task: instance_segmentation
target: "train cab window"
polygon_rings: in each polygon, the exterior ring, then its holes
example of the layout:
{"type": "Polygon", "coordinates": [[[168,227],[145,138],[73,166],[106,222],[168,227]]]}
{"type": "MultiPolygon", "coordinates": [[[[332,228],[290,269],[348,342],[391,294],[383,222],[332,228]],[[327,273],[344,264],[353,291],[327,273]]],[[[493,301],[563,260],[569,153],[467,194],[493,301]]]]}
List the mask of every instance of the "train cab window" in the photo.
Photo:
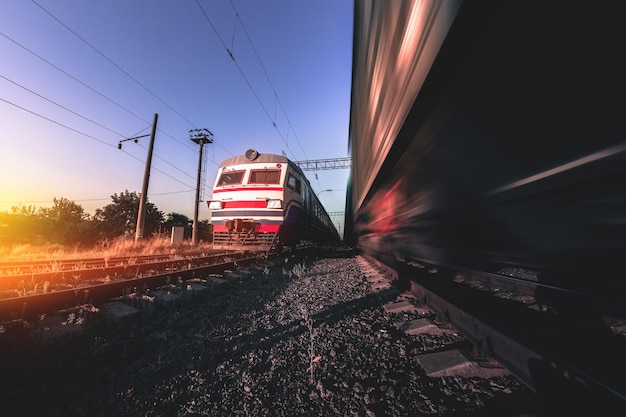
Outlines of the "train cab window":
{"type": "Polygon", "coordinates": [[[217,183],[217,186],[221,186],[237,184],[241,184],[242,182],[245,171],[230,171],[226,172],[223,172],[220,177],[217,183]]]}
{"type": "Polygon", "coordinates": [[[280,181],[280,175],[281,171],[272,169],[265,169],[261,170],[251,170],[250,177],[248,183],[251,184],[278,184],[280,181]]]}
{"type": "Polygon", "coordinates": [[[287,183],[288,187],[294,190],[298,193],[302,192],[301,191],[301,183],[300,179],[297,178],[291,174],[289,174],[287,183]]]}

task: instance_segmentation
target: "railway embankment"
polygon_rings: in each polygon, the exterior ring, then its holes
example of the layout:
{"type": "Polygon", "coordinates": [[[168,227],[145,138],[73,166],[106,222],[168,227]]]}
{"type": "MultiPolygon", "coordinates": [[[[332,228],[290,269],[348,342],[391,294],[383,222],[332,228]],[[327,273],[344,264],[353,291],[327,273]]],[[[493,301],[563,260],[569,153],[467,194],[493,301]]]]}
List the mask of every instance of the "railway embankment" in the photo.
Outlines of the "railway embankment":
{"type": "Polygon", "coordinates": [[[236,271],[227,276],[212,277],[211,284],[187,297],[166,299],[117,300],[137,310],[135,314],[116,316],[92,315],[87,321],[67,320],[63,326],[82,326],[81,331],[35,342],[29,339],[4,341],[2,372],[8,384],[0,396],[6,415],[37,416],[137,416],[252,415],[259,416],[330,415],[352,416],[461,415],[530,415],[534,410],[535,396],[513,376],[494,364],[486,368],[468,358],[472,347],[460,334],[442,324],[428,309],[387,282],[377,270],[354,252],[345,250],[328,257],[284,257],[254,269],[236,271]]]}

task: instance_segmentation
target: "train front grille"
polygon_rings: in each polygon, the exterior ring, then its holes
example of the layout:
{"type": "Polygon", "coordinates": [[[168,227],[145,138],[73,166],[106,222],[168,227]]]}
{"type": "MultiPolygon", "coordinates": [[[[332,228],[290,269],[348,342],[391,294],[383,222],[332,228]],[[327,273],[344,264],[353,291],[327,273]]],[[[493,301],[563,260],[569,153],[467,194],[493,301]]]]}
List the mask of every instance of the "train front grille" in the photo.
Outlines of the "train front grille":
{"type": "Polygon", "coordinates": [[[255,245],[270,246],[276,233],[272,232],[250,232],[252,233],[244,232],[214,232],[213,241],[214,246],[217,245],[224,246],[247,245],[255,245]]]}

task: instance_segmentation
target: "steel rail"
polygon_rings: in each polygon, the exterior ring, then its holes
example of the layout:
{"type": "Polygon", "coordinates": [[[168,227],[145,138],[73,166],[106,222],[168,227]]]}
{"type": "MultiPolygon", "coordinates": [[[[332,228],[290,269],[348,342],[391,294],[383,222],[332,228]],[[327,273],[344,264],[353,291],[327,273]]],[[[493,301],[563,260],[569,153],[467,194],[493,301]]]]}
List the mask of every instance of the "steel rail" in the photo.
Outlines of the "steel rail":
{"type": "Polygon", "coordinates": [[[42,268],[53,267],[57,270],[74,270],[76,266],[97,267],[127,263],[129,259],[133,259],[135,263],[148,262],[157,259],[170,259],[173,257],[197,257],[209,255],[227,254],[227,251],[207,250],[201,251],[186,252],[171,254],[137,255],[107,257],[62,259],[54,260],[12,261],[6,261],[0,262],[0,274],[9,275],[4,271],[9,270],[30,270],[26,273],[32,273],[34,269],[38,267],[42,268]]]}
{"type": "MultiPolygon", "coordinates": [[[[401,263],[390,266],[373,255],[364,255],[381,269],[389,280],[397,282],[401,286],[409,286],[412,293],[432,309],[443,321],[448,322],[476,346],[479,352],[494,357],[526,385],[540,396],[551,410],[570,402],[597,413],[592,415],[621,415],[626,409],[626,395],[611,382],[604,381],[577,366],[576,362],[568,362],[568,356],[552,349],[548,349],[545,341],[541,342],[541,333],[529,339],[520,336],[519,328],[524,326],[519,322],[521,316],[494,310],[491,318],[476,314],[471,306],[476,300],[468,301],[468,298],[477,297],[478,289],[473,294],[463,290],[446,288],[450,281],[429,273],[427,268],[420,269],[401,263]],[[502,313],[513,321],[502,324],[502,313]]],[[[529,309],[520,304],[498,299],[502,307],[505,303],[517,310],[535,314],[536,319],[541,321],[545,315],[529,309]]],[[[483,292],[482,299],[494,298],[483,292]]],[[[531,333],[534,329],[525,329],[531,333]]],[[[615,366],[620,367],[620,361],[615,366]]]]}
{"type": "MultiPolygon", "coordinates": [[[[9,320],[17,318],[24,319],[32,319],[44,314],[89,303],[94,304],[105,302],[113,298],[123,295],[126,290],[136,288],[154,288],[165,285],[169,282],[175,282],[179,277],[184,280],[194,278],[213,273],[221,273],[229,269],[233,269],[237,266],[244,266],[252,264],[262,259],[268,259],[267,255],[250,256],[246,254],[242,254],[234,259],[200,266],[165,271],[157,273],[154,264],[145,264],[146,268],[152,268],[152,273],[142,275],[149,270],[144,270],[130,277],[116,279],[107,283],[93,284],[81,286],[75,288],[43,293],[0,299],[0,320],[9,320]]],[[[162,264],[171,264],[171,261],[162,264]]],[[[223,254],[218,256],[223,259],[223,254]]],[[[116,270],[120,268],[112,268],[116,270]]]]}
{"type": "MultiPolygon", "coordinates": [[[[192,258],[168,259],[153,262],[133,263],[128,260],[133,258],[126,258],[126,263],[122,262],[111,266],[101,266],[82,269],[70,269],[47,272],[36,272],[24,274],[0,276],[0,290],[9,290],[17,288],[21,286],[47,283],[65,283],[69,282],[78,283],[105,277],[112,277],[116,278],[121,276],[136,275],[169,268],[178,269],[188,265],[203,262],[212,262],[216,259],[227,257],[238,257],[243,256],[244,252],[238,251],[239,252],[221,253],[207,256],[192,258]]],[[[160,259],[164,257],[151,258],[154,259],[160,259]]]]}

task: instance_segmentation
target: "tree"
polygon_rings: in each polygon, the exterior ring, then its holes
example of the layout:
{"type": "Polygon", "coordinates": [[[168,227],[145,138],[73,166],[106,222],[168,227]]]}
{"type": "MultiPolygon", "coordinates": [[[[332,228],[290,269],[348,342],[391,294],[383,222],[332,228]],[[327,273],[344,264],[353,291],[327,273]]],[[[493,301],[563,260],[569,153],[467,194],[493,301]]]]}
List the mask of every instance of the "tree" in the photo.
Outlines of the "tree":
{"type": "Polygon", "coordinates": [[[37,208],[35,206],[31,205],[25,206],[20,205],[18,206],[12,206],[11,209],[10,214],[21,215],[29,217],[32,216],[36,216],[37,212],[37,208]]]}
{"type": "Polygon", "coordinates": [[[13,206],[9,212],[0,212],[0,244],[5,245],[10,245],[20,243],[40,243],[43,241],[41,236],[42,226],[41,216],[40,218],[35,207],[31,205],[25,206],[13,206]]]}
{"type": "Polygon", "coordinates": [[[164,223],[165,227],[185,226],[186,227],[190,225],[192,221],[186,216],[182,214],[174,212],[171,212],[166,215],[166,219],[164,223]]]}
{"type": "Polygon", "coordinates": [[[60,221],[67,223],[75,223],[89,219],[89,214],[85,212],[82,206],[66,198],[55,198],[53,200],[53,206],[49,208],[40,208],[40,213],[47,218],[60,221]]]}
{"type": "MultiPolygon", "coordinates": [[[[133,236],[136,230],[137,217],[140,200],[140,197],[138,193],[126,190],[122,193],[111,196],[113,202],[95,212],[94,219],[100,223],[100,228],[102,236],[106,238],[113,238],[124,235],[129,236],[133,236]]],[[[146,200],[146,211],[144,227],[144,237],[150,237],[158,230],[164,219],[163,213],[157,209],[155,205],[146,200]]]]}
{"type": "Polygon", "coordinates": [[[39,211],[42,221],[42,234],[46,237],[48,241],[69,244],[84,243],[95,240],[97,236],[95,231],[89,221],[91,217],[84,210],[82,206],[66,198],[55,198],[53,200],[53,206],[49,208],[40,208],[39,211]]]}

